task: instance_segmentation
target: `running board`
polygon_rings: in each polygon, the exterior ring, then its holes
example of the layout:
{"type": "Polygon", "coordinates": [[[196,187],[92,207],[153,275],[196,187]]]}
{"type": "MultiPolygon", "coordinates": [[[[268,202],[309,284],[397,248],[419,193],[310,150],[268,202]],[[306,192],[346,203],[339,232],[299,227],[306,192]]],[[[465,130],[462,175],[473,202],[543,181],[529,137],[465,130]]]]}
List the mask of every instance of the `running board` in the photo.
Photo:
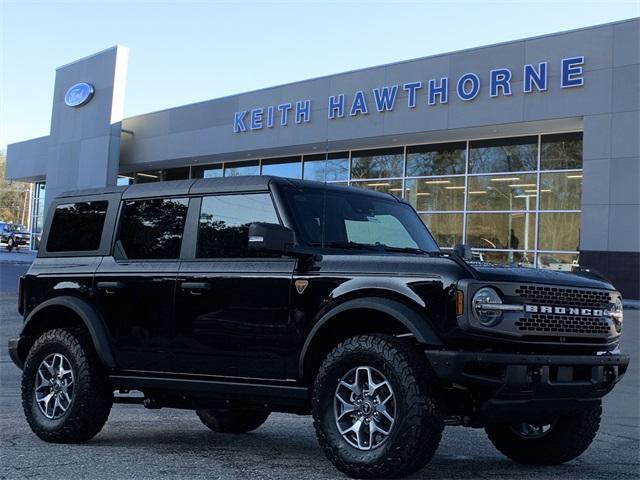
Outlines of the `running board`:
{"type": "Polygon", "coordinates": [[[282,405],[303,406],[309,403],[309,389],[305,387],[286,385],[281,385],[219,381],[199,379],[185,379],[135,375],[137,376],[116,374],[109,376],[114,389],[151,390],[159,390],[171,392],[209,394],[225,398],[259,400],[282,405]]]}

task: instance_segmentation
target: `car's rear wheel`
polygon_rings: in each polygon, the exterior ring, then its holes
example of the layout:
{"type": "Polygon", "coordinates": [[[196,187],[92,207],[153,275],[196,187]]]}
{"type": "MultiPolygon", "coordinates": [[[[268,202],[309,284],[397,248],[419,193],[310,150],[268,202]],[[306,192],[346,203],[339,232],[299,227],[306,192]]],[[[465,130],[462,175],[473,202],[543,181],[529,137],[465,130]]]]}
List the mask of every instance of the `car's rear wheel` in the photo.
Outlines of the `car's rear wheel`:
{"type": "Polygon", "coordinates": [[[224,409],[201,409],[196,412],[202,423],[213,431],[220,433],[246,433],[255,430],[265,423],[270,414],[270,410],[254,407],[231,407],[224,409]]]}
{"type": "Polygon", "coordinates": [[[436,386],[434,377],[425,360],[410,342],[385,335],[364,335],[349,339],[337,346],[322,363],[315,381],[312,405],[315,429],[320,444],[329,460],[341,471],[354,478],[383,478],[400,477],[414,473],[430,461],[439,444],[444,425],[436,404],[434,393],[436,386]]]}
{"type": "Polygon", "coordinates": [[[38,338],[30,350],[25,363],[22,380],[22,402],[24,413],[33,432],[44,441],[55,443],[76,443],[91,439],[102,429],[109,415],[113,401],[113,392],[108,378],[94,350],[89,337],[80,330],[57,329],[48,331],[38,338]]]}
{"type": "Polygon", "coordinates": [[[519,463],[534,465],[555,465],[567,462],[581,455],[590,445],[598,432],[602,410],[600,403],[559,417],[552,422],[508,424],[496,424],[487,426],[486,431],[490,440],[499,451],[509,458],[519,463]]]}

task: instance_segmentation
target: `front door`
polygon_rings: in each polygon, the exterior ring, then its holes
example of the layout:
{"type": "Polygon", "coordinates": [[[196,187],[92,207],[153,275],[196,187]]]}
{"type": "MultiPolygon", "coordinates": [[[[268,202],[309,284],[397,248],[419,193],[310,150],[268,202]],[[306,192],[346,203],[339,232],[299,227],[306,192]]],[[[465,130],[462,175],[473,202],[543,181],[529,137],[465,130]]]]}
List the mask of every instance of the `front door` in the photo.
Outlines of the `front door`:
{"type": "Polygon", "coordinates": [[[116,361],[122,369],[169,372],[174,371],[175,367],[170,355],[175,323],[174,309],[176,281],[180,263],[179,259],[185,219],[187,213],[188,199],[161,199],[127,200],[122,203],[118,238],[113,256],[104,258],[95,275],[97,303],[113,337],[116,361]]]}
{"type": "Polygon", "coordinates": [[[176,285],[176,334],[174,344],[174,355],[181,372],[230,377],[280,379],[285,377],[285,358],[295,346],[292,323],[289,310],[292,276],[296,261],[278,256],[262,256],[256,259],[248,249],[248,225],[253,222],[280,223],[269,193],[259,193],[209,196],[202,199],[199,215],[197,242],[193,258],[182,262],[176,285]]]}

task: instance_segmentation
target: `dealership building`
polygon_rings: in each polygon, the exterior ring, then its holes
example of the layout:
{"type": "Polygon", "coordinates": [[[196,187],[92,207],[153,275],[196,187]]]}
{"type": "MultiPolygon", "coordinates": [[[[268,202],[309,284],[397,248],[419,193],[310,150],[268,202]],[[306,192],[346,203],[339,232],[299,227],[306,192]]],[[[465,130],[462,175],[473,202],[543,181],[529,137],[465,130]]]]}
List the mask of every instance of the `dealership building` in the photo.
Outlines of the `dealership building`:
{"type": "Polygon", "coordinates": [[[79,188],[194,178],[263,174],[316,180],[387,192],[411,202],[443,248],[466,242],[486,261],[567,270],[580,266],[595,269],[608,276],[627,298],[639,298],[640,226],[639,166],[640,92],[640,18],[368,68],[259,90],[131,117],[122,118],[128,51],[120,45],[61,67],[56,72],[50,135],[7,146],[7,178],[32,183],[31,229],[39,234],[48,202],[60,192],[79,188]]]}

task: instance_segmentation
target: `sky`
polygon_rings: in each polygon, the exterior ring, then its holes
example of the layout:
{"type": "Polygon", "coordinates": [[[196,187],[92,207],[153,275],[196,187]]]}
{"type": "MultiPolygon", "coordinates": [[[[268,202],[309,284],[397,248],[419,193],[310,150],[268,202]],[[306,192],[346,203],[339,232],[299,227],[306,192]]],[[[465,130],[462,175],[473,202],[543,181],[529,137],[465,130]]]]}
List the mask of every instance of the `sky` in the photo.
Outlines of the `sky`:
{"type": "Polygon", "coordinates": [[[118,44],[130,48],[125,101],[125,117],[286,83],[367,67],[620,20],[640,16],[640,0],[578,1],[385,1],[241,1],[229,2],[207,1],[58,1],[0,0],[0,151],[10,143],[48,135],[55,73],[57,67],[118,44]]]}

